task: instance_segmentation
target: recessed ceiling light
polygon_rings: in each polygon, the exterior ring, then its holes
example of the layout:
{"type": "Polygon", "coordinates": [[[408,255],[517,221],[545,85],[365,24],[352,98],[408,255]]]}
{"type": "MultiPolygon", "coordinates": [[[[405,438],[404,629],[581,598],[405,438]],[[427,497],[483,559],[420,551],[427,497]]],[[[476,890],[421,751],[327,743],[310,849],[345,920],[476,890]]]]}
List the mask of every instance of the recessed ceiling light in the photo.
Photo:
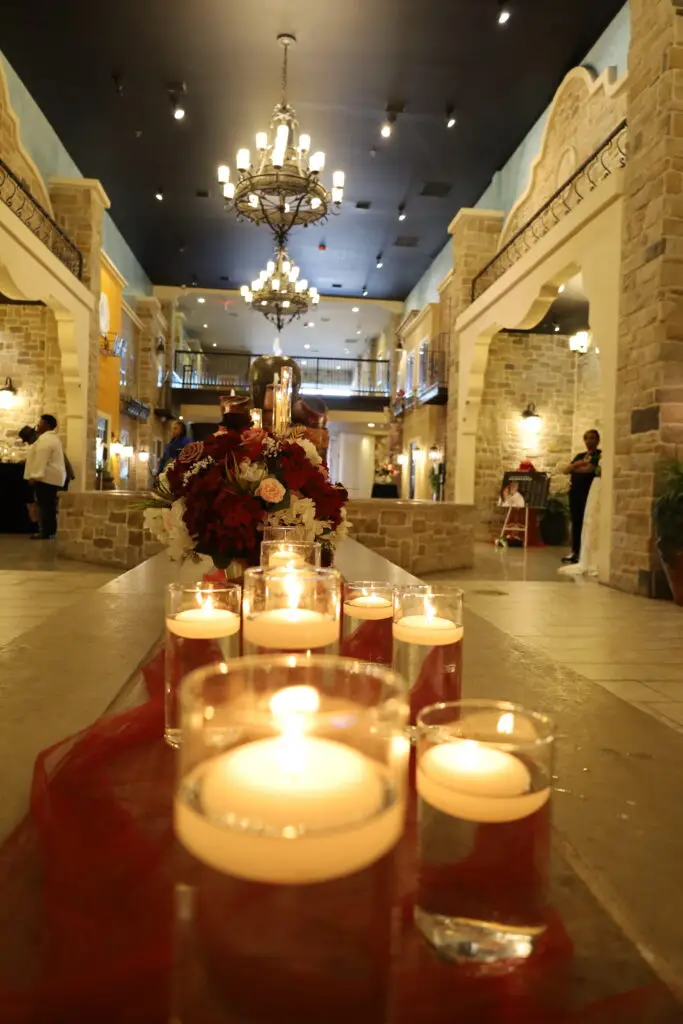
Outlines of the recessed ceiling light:
{"type": "Polygon", "coordinates": [[[217,347],[217,343],[215,341],[213,344],[212,342],[212,347],[217,347]]]}
{"type": "Polygon", "coordinates": [[[383,138],[389,138],[392,133],[392,125],[387,121],[381,125],[380,133],[383,138]]]}
{"type": "Polygon", "coordinates": [[[556,324],[554,326],[554,333],[559,333],[560,331],[560,325],[556,324]]]}
{"type": "Polygon", "coordinates": [[[506,24],[510,19],[511,15],[511,11],[507,4],[502,1],[499,5],[498,24],[502,26],[506,24]]]}
{"type": "Polygon", "coordinates": [[[310,328],[314,328],[315,327],[315,323],[311,321],[306,324],[306,327],[310,328]]]}
{"type": "Polygon", "coordinates": [[[159,190],[156,191],[155,196],[156,200],[161,201],[163,200],[163,191],[159,189],[159,190]]]}
{"type": "Polygon", "coordinates": [[[453,117],[449,117],[447,121],[447,128],[451,128],[455,126],[457,120],[453,117]]]}
{"type": "Polygon", "coordinates": [[[344,349],[344,354],[347,355],[349,354],[349,349],[347,348],[344,349]]]}
{"type": "Polygon", "coordinates": [[[367,286],[364,286],[362,290],[362,296],[365,297],[368,295],[368,290],[367,286]]]}
{"type": "Polygon", "coordinates": [[[375,427],[375,423],[374,422],[370,422],[367,424],[368,428],[373,428],[375,427]]]}
{"type": "Polygon", "coordinates": [[[176,104],[173,109],[173,115],[174,119],[179,120],[184,119],[186,111],[184,107],[180,105],[176,104]]]}
{"type": "Polygon", "coordinates": [[[301,364],[302,366],[306,366],[307,364],[307,360],[301,360],[301,364]]]}
{"type": "Polygon", "coordinates": [[[359,311],[359,307],[355,306],[351,308],[353,313],[358,313],[359,311]]]}
{"type": "Polygon", "coordinates": [[[206,300],[204,299],[206,298],[199,296],[201,297],[197,297],[197,302],[201,304],[204,304],[206,300]]]}
{"type": "Polygon", "coordinates": [[[382,256],[380,252],[377,256],[377,260],[376,265],[377,269],[381,269],[383,265],[382,256]]]}
{"type": "Polygon", "coordinates": [[[403,205],[398,206],[398,218],[399,222],[405,221],[406,217],[406,215],[405,210],[403,205]]]}
{"type": "Polygon", "coordinates": [[[304,344],[304,346],[303,346],[305,350],[309,350],[311,348],[310,344],[304,344]]]}
{"type": "Polygon", "coordinates": [[[206,329],[208,328],[208,324],[204,323],[206,324],[203,324],[203,328],[206,329]]]}
{"type": "Polygon", "coordinates": [[[561,294],[565,292],[566,286],[565,284],[561,284],[558,288],[558,294],[561,294]]]}
{"type": "Polygon", "coordinates": [[[361,329],[357,329],[356,333],[357,335],[361,335],[361,329]]]}
{"type": "Polygon", "coordinates": [[[339,364],[337,364],[335,368],[337,371],[341,370],[341,365],[339,364]]]}

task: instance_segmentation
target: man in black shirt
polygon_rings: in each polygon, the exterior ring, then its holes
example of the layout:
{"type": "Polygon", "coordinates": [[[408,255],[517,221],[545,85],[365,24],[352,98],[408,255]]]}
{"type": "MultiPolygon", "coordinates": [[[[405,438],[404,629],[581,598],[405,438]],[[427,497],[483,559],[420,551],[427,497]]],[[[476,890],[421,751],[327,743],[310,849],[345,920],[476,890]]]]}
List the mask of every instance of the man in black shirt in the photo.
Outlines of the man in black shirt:
{"type": "Polygon", "coordinates": [[[571,477],[569,500],[572,528],[572,553],[562,560],[566,563],[576,564],[580,561],[581,541],[586,504],[591,486],[599,466],[601,454],[599,432],[595,429],[587,431],[584,435],[584,441],[587,450],[576,455],[571,462],[563,471],[571,477]]]}

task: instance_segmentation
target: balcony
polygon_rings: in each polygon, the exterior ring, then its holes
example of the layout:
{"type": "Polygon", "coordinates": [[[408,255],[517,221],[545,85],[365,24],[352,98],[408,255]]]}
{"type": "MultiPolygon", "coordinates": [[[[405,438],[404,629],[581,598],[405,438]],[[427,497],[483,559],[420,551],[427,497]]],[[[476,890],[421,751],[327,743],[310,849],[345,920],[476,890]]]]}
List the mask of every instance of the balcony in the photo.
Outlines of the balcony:
{"type": "Polygon", "coordinates": [[[405,389],[397,392],[392,404],[393,416],[400,416],[414,408],[424,405],[445,405],[448,400],[448,369],[449,335],[440,333],[429,345],[421,346],[417,354],[417,383],[414,379],[415,371],[413,359],[409,356],[407,367],[407,373],[410,378],[405,389]]]}
{"type": "MultiPolygon", "coordinates": [[[[302,373],[301,395],[321,397],[330,408],[379,409],[388,403],[390,390],[390,365],[388,360],[366,360],[305,357],[294,356],[302,373]]],[[[247,394],[249,390],[249,369],[256,356],[242,353],[198,353],[178,351],[175,357],[175,371],[173,377],[174,396],[183,401],[198,404],[208,404],[216,401],[216,393],[234,389],[237,394],[247,394]]]]}

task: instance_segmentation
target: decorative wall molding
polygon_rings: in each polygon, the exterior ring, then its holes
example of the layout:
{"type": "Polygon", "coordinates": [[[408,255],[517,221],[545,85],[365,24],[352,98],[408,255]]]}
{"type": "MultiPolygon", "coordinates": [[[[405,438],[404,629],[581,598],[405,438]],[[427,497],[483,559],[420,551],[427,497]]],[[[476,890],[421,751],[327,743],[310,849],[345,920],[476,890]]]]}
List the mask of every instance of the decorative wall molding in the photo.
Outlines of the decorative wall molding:
{"type": "Polygon", "coordinates": [[[32,195],[36,198],[49,214],[53,217],[53,210],[47,185],[37,166],[21,142],[20,121],[11,104],[6,76],[2,61],[0,61],[0,155],[19,179],[25,180],[32,195]]]}
{"type": "Polygon", "coordinates": [[[504,224],[499,245],[501,249],[591,154],[597,150],[614,129],[626,116],[626,74],[617,80],[615,69],[611,66],[598,76],[590,69],[583,65],[570,70],[558,88],[549,109],[540,149],[532,163],[527,187],[512,208],[504,224]]]}

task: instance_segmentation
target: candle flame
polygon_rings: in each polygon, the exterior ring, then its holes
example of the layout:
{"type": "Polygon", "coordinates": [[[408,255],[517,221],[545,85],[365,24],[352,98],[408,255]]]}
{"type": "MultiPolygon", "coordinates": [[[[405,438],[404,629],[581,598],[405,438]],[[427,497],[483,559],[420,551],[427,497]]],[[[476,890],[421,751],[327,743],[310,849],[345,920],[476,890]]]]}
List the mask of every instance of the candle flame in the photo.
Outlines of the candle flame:
{"type": "Polygon", "coordinates": [[[200,595],[199,600],[199,606],[201,610],[204,614],[210,615],[214,610],[214,603],[212,595],[209,593],[203,601],[200,595]]]}
{"type": "Polygon", "coordinates": [[[281,770],[289,774],[303,774],[306,769],[306,748],[302,740],[312,723],[312,716],[320,707],[320,698],[318,692],[314,687],[306,685],[294,685],[277,691],[270,700],[270,708],[280,727],[282,733],[279,745],[278,758],[281,770]]]}
{"type": "Polygon", "coordinates": [[[497,725],[497,733],[511,735],[514,730],[514,715],[509,712],[500,716],[497,725]]]}
{"type": "Polygon", "coordinates": [[[294,610],[298,608],[303,592],[303,588],[302,584],[295,575],[295,570],[289,570],[284,588],[288,608],[294,610]]]}
{"type": "Polygon", "coordinates": [[[425,597],[424,606],[424,612],[425,618],[429,621],[434,620],[436,612],[435,607],[431,599],[431,592],[425,597]]]}

